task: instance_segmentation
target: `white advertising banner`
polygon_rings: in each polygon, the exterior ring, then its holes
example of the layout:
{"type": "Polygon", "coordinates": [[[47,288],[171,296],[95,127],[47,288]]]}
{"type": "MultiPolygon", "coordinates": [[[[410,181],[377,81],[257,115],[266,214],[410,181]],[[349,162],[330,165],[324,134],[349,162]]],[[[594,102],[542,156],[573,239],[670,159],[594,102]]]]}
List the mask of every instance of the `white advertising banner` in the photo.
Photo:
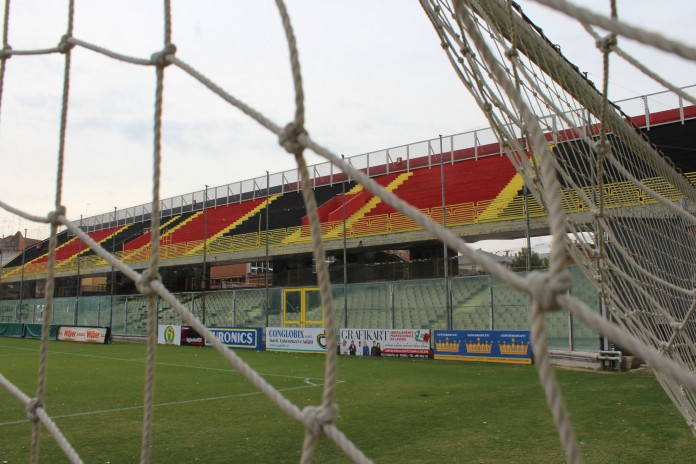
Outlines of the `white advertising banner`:
{"type": "Polygon", "coordinates": [[[430,331],[426,329],[359,329],[347,328],[340,330],[340,354],[345,355],[368,356],[428,356],[430,349],[430,331]]]}
{"type": "Polygon", "coordinates": [[[181,345],[181,325],[171,325],[168,324],[164,325],[158,325],[158,344],[177,345],[181,345]]]}
{"type": "Polygon", "coordinates": [[[266,350],[273,351],[282,351],[303,352],[324,353],[326,350],[327,342],[324,328],[292,328],[268,327],[266,330],[266,350]]]}
{"type": "Polygon", "coordinates": [[[71,326],[59,326],[56,340],[73,342],[88,343],[103,344],[107,342],[108,328],[106,327],[93,327],[71,326]]]}

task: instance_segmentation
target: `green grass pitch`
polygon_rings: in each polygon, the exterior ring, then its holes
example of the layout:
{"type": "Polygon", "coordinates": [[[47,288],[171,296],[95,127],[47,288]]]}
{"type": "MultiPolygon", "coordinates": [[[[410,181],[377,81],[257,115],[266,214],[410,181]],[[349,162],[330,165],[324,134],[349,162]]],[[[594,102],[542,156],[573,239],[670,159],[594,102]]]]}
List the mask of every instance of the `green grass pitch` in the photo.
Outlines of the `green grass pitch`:
{"type": "MultiPolygon", "coordinates": [[[[338,425],[370,459],[383,463],[564,463],[565,458],[533,366],[435,361],[426,359],[341,357],[339,367],[337,397],[340,413],[338,425]]],[[[158,346],[152,463],[298,463],[304,427],[287,418],[209,348],[158,346]]],[[[88,345],[51,342],[46,405],[49,413],[86,463],[130,463],[139,461],[146,346],[139,344],[88,345]]],[[[696,459],[696,439],[650,372],[602,373],[556,369],[585,462],[616,463],[690,463],[696,459]]],[[[324,361],[321,355],[239,351],[240,356],[299,407],[320,403],[324,361]]],[[[18,401],[4,389],[0,390],[0,462],[21,463],[29,460],[31,428],[18,401]]],[[[0,372],[31,397],[36,390],[38,340],[0,339],[0,372]]],[[[322,439],[316,454],[316,463],[350,462],[331,442],[322,439]]],[[[54,463],[67,462],[51,437],[42,433],[41,462],[54,463]]]]}

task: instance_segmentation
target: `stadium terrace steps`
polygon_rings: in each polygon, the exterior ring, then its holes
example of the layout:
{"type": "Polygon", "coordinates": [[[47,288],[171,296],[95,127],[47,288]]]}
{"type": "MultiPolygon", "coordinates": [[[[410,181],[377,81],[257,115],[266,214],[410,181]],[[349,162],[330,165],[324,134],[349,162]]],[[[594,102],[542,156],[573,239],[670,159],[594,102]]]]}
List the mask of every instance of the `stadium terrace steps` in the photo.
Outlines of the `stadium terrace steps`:
{"type": "MultiPolygon", "coordinates": [[[[343,194],[339,193],[328,200],[318,207],[318,215],[321,222],[329,222],[342,220],[343,216],[343,194]]],[[[345,193],[346,215],[349,216],[351,211],[349,205],[357,195],[363,191],[363,185],[357,184],[345,193]]],[[[308,217],[305,215],[302,219],[302,225],[306,227],[309,223],[308,217]]],[[[356,209],[363,204],[356,207],[351,207],[356,209]]]]}
{"type": "MultiPolygon", "coordinates": [[[[498,196],[516,174],[516,169],[507,159],[495,156],[472,160],[451,164],[442,165],[446,182],[445,200],[447,205],[456,205],[468,203],[473,206],[480,202],[490,201],[498,196]]],[[[417,169],[413,171],[414,175],[399,189],[399,197],[419,209],[428,208],[433,208],[433,214],[437,215],[436,207],[442,207],[442,188],[439,165],[428,168],[417,169]]],[[[387,204],[382,203],[365,216],[377,216],[383,214],[392,214],[396,211],[387,204]]]]}
{"type": "MultiPolygon", "coordinates": [[[[87,250],[89,248],[76,236],[73,237],[60,246],[56,248],[56,255],[55,257],[56,261],[61,261],[77,255],[80,252],[87,250]]],[[[103,230],[87,233],[94,241],[98,243],[109,237],[114,233],[113,229],[103,229],[103,230]]],[[[48,261],[48,255],[47,254],[38,258],[31,263],[35,264],[43,263],[48,261]]]]}
{"type": "MultiPolygon", "coordinates": [[[[78,244],[78,249],[75,253],[64,259],[60,260],[58,258],[58,252],[56,255],[56,271],[66,270],[75,267],[75,262],[77,258],[90,254],[94,256],[97,261],[101,261],[106,265],[106,261],[102,258],[95,255],[90,248],[83,243],[82,245],[78,244]]],[[[129,225],[125,225],[111,229],[104,229],[100,231],[89,233],[89,236],[96,242],[100,244],[109,244],[111,238],[129,227],[129,225]]],[[[75,237],[80,242],[79,238],[75,237]]]]}
{"type": "Polygon", "coordinates": [[[247,214],[248,210],[253,209],[260,203],[266,202],[264,197],[259,199],[210,208],[197,212],[188,219],[170,231],[167,235],[162,238],[163,247],[168,247],[164,254],[170,257],[181,256],[187,255],[193,249],[200,245],[202,250],[202,242],[204,235],[204,227],[208,234],[215,235],[220,229],[224,228],[227,221],[234,221],[241,215],[247,214]]]}
{"type": "MultiPolygon", "coordinates": [[[[124,251],[133,251],[149,245],[151,241],[151,228],[148,228],[143,231],[142,235],[124,244],[124,251]]],[[[190,217],[192,213],[186,213],[182,215],[176,215],[169,218],[164,222],[160,224],[160,237],[164,236],[172,229],[190,217]]]]}
{"type": "MultiPolygon", "coordinates": [[[[381,201],[380,197],[375,197],[368,191],[363,189],[360,184],[356,184],[350,191],[346,193],[346,225],[356,221],[355,216],[365,209],[368,204],[372,202],[372,207],[381,201]]],[[[336,194],[319,207],[320,213],[320,219],[322,222],[331,221],[337,222],[343,220],[343,203],[342,194],[336,194]],[[322,214],[326,219],[322,219],[322,214]]],[[[373,179],[373,180],[387,189],[397,189],[412,173],[400,173],[381,176],[373,179]]],[[[305,215],[302,222],[304,226],[289,235],[283,242],[287,244],[305,241],[307,237],[311,234],[308,223],[308,217],[305,215]]],[[[336,238],[342,235],[342,224],[341,227],[334,227],[332,230],[324,232],[324,238],[336,238]]]]}
{"type": "MultiPolygon", "coordinates": [[[[366,190],[360,190],[351,201],[346,203],[346,228],[350,226],[364,217],[378,205],[382,202],[381,198],[373,195],[366,190]],[[350,205],[352,211],[349,210],[349,203],[359,200],[356,205],[350,205]]],[[[395,174],[381,177],[379,183],[382,184],[387,191],[392,192],[399,188],[403,184],[413,175],[413,171],[395,174]]],[[[343,228],[343,224],[335,227],[323,236],[327,239],[332,239],[342,236],[343,228]]],[[[342,204],[339,208],[342,220],[342,204]]]]}
{"type": "MultiPolygon", "coordinates": [[[[195,252],[200,246],[202,250],[203,230],[204,225],[211,236],[218,235],[220,231],[226,228],[230,229],[252,216],[258,211],[259,205],[264,206],[267,198],[263,198],[220,206],[198,211],[183,218],[177,216],[173,218],[160,228],[167,231],[160,236],[160,243],[163,249],[163,255],[170,257],[177,256],[183,256],[195,252]],[[241,217],[245,218],[241,221],[237,221],[241,217]]],[[[138,239],[142,245],[136,249],[132,249],[130,253],[124,254],[124,262],[137,262],[149,259],[150,253],[150,231],[138,239]]],[[[274,199],[280,195],[274,195],[274,199]]]]}
{"type": "Polygon", "coordinates": [[[489,328],[490,322],[490,317],[489,313],[490,301],[489,284],[487,280],[478,282],[474,285],[458,286],[453,285],[452,290],[453,295],[452,316],[454,328],[461,329],[484,329],[489,328]]]}
{"type": "Polygon", "coordinates": [[[508,183],[498,194],[493,200],[488,207],[479,214],[478,219],[480,221],[494,221],[500,218],[501,213],[513,202],[524,185],[524,178],[517,172],[508,183]]]}
{"type": "MultiPolygon", "coordinates": [[[[363,217],[372,209],[382,201],[382,199],[373,195],[368,191],[357,187],[351,190],[357,191],[350,200],[346,202],[346,228],[363,217]]],[[[383,186],[386,190],[391,191],[397,188],[402,184],[413,174],[413,171],[396,174],[391,174],[374,179],[378,183],[383,186]]],[[[305,240],[310,233],[309,226],[304,226],[286,237],[283,243],[287,244],[305,240]]],[[[343,225],[334,227],[333,229],[324,233],[324,239],[330,239],[340,237],[343,232],[343,225]]],[[[341,219],[343,219],[343,201],[337,209],[341,209],[341,219]]],[[[304,224],[306,216],[303,221],[304,224]]]]}
{"type": "MultiPolygon", "coordinates": [[[[24,257],[21,251],[17,253],[14,257],[4,264],[4,268],[16,268],[17,272],[19,272],[23,262],[27,264],[43,256],[47,256],[49,246],[49,240],[45,239],[44,241],[28,248],[24,250],[24,257]]],[[[61,246],[70,240],[67,229],[64,231],[59,233],[57,237],[57,247],[61,246]]],[[[9,272],[3,276],[9,276],[9,273],[15,271],[7,271],[9,272]]],[[[15,276],[19,274],[11,274],[15,276]]]]}
{"type": "MultiPolygon", "coordinates": [[[[124,245],[123,256],[122,258],[124,262],[139,262],[146,261],[150,258],[151,237],[152,233],[150,228],[140,236],[129,242],[124,245]]],[[[168,221],[160,225],[160,234],[166,234],[168,230],[174,227],[178,224],[186,219],[189,215],[179,215],[171,217],[168,221]]]]}
{"type": "MultiPolygon", "coordinates": [[[[128,243],[142,236],[146,223],[140,222],[138,223],[133,223],[127,224],[119,229],[118,231],[116,227],[109,229],[117,232],[108,237],[108,240],[102,240],[101,245],[108,251],[114,253],[122,250],[125,243],[128,243]]],[[[93,250],[89,249],[82,256],[90,256],[96,253],[93,250]]]]}
{"type": "MultiPolygon", "coordinates": [[[[208,241],[211,245],[221,237],[228,233],[241,224],[264,209],[281,196],[280,194],[270,196],[267,200],[265,198],[252,209],[230,223],[228,217],[223,221],[218,220],[211,223],[209,218],[209,223],[207,228],[210,234],[208,241]]],[[[203,243],[194,242],[194,246],[183,253],[187,255],[194,255],[199,253],[203,248],[203,243]]]]}
{"type": "MultiPolygon", "coordinates": [[[[56,269],[61,270],[65,268],[69,268],[76,257],[90,251],[89,247],[85,244],[76,236],[68,237],[67,232],[63,241],[56,247],[56,269]]],[[[18,277],[24,268],[25,274],[32,274],[46,272],[48,260],[47,246],[46,252],[32,260],[25,263],[25,267],[20,265],[5,272],[3,277],[18,277]]],[[[115,229],[105,229],[98,231],[87,233],[96,243],[102,243],[127,226],[123,226],[115,229]]]]}

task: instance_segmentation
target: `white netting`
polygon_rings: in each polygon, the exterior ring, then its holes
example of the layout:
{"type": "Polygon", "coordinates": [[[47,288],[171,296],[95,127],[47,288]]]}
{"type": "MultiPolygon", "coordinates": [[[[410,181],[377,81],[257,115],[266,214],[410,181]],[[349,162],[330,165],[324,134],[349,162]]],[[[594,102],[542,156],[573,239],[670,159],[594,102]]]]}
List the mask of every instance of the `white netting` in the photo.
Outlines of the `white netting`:
{"type": "MultiPolygon", "coordinates": [[[[693,60],[694,49],[617,22],[615,7],[612,3],[612,19],[603,18],[561,1],[542,0],[578,18],[595,40],[604,65],[604,88],[601,94],[557,49],[512,1],[444,2],[423,0],[422,4],[429,16],[458,75],[480,105],[539,204],[549,212],[555,242],[549,279],[558,272],[553,263],[564,254],[562,240],[570,237],[568,251],[595,284],[616,323],[641,342],[661,353],[649,360],[656,367],[658,379],[696,433],[696,406],[692,390],[662,368],[667,358],[686,373],[696,370],[694,279],[694,202],[696,194],[692,181],[681,174],[640,134],[604,96],[609,82],[609,55],[615,50],[632,63],[640,63],[617,46],[618,33],[693,60]],[[600,38],[591,25],[600,25],[611,32],[600,38]]],[[[625,336],[616,337],[592,320],[567,297],[556,301],[631,352],[625,336]]],[[[692,104],[694,98],[669,86],[692,104]]],[[[571,457],[575,445],[565,443],[571,457]]]]}
{"type": "MultiPolygon", "coordinates": [[[[74,2],[70,2],[68,28],[58,47],[45,50],[12,50],[8,43],[9,5],[6,1],[0,91],[10,56],[24,54],[64,53],[65,60],[64,86],[54,212],[45,217],[30,215],[0,201],[0,207],[27,219],[50,224],[49,259],[37,391],[32,399],[0,375],[0,383],[27,407],[27,416],[33,423],[31,462],[38,462],[40,424],[53,435],[71,462],[82,462],[44,410],[49,325],[52,313],[58,226],[65,226],[117,270],[134,281],[148,300],[148,353],[141,462],[150,461],[156,333],[155,299],[159,296],[193,326],[228,361],[290,417],[306,427],[302,462],[311,462],[317,438],[328,437],[356,462],[370,462],[334,424],[338,412],[335,404],[336,350],[327,350],[324,394],[320,406],[298,409],[215,337],[160,283],[158,269],[162,98],[165,69],[171,65],[185,72],[280,138],[280,144],[296,158],[311,227],[328,340],[336,340],[336,325],[317,211],[303,154],[307,148],[325,158],[439,239],[512,287],[531,295],[530,316],[536,365],[570,463],[580,461],[578,448],[553,374],[545,340],[544,313],[564,309],[615,342],[654,365],[659,378],[693,428],[696,387],[694,340],[693,237],[685,232],[696,223],[691,210],[696,193],[690,182],[674,170],[528,21],[511,1],[458,2],[420,1],[432,21],[457,73],[485,112],[510,157],[524,177],[537,202],[547,210],[553,237],[549,271],[521,277],[470,248],[461,238],[440,227],[309,137],[305,130],[302,82],[295,40],[283,2],[277,1],[289,44],[296,99],[295,119],[283,129],[215,84],[177,57],[171,38],[170,3],[165,1],[163,48],[148,58],[131,58],[73,38],[74,2]],[[117,260],[66,218],[61,199],[71,68],[71,50],[77,45],[121,61],[154,67],[157,77],[154,126],[151,262],[147,270],[140,274],[117,260]],[[572,256],[594,280],[619,325],[608,322],[567,292],[570,282],[563,265],[569,233],[581,245],[569,248],[572,256]]],[[[693,57],[693,48],[666,43],[665,48],[693,57]]],[[[599,43],[605,56],[615,48],[613,35],[599,43]]],[[[631,33],[614,22],[601,24],[616,33],[631,33]]]]}

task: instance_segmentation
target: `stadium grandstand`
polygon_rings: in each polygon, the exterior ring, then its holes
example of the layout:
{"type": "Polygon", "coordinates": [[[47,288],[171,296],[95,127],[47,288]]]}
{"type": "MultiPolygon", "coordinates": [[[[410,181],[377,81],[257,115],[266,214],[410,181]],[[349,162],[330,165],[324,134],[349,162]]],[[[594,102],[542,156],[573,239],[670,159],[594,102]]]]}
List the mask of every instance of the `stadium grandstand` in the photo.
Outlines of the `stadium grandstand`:
{"type": "MultiPolygon", "coordinates": [[[[296,171],[285,171],[161,200],[161,276],[163,283],[207,325],[277,326],[290,321],[308,327],[318,322],[310,316],[320,311],[308,221],[296,171]],[[290,303],[296,292],[301,293],[297,309],[290,303]],[[296,309],[298,320],[289,318],[296,309]]],[[[343,327],[490,329],[528,329],[528,297],[476,271],[459,265],[458,257],[414,223],[326,163],[310,167],[328,257],[339,323],[343,327]]],[[[522,179],[489,129],[451,135],[346,158],[351,164],[469,242],[492,239],[505,240],[548,234],[547,213],[524,188],[522,179]]],[[[54,324],[109,325],[114,335],[144,336],[146,303],[133,284],[67,231],[62,231],[57,246],[54,324]]],[[[696,108],[667,92],[616,103],[633,123],[692,183],[696,182],[695,134],[696,108]]],[[[41,319],[48,258],[48,240],[31,242],[4,256],[0,277],[0,322],[36,323],[41,319]]],[[[151,205],[145,204],[82,219],[78,225],[95,241],[134,269],[145,269],[150,257],[151,205]]],[[[549,314],[549,343],[552,348],[597,350],[608,349],[608,343],[567,315],[549,314]]],[[[601,301],[580,270],[571,266],[574,294],[601,313],[601,301]]],[[[611,208],[612,197],[642,205],[650,201],[627,184],[604,184],[607,205],[611,208]]],[[[567,147],[580,142],[569,133],[548,140],[561,160],[567,147]]],[[[678,201],[678,192],[662,179],[642,179],[665,197],[678,201]]],[[[186,323],[162,301],[157,312],[161,324],[186,323]]],[[[572,189],[565,189],[562,198],[576,211],[580,203],[572,189]]],[[[573,222],[591,224],[590,212],[570,212],[573,222]]]]}

